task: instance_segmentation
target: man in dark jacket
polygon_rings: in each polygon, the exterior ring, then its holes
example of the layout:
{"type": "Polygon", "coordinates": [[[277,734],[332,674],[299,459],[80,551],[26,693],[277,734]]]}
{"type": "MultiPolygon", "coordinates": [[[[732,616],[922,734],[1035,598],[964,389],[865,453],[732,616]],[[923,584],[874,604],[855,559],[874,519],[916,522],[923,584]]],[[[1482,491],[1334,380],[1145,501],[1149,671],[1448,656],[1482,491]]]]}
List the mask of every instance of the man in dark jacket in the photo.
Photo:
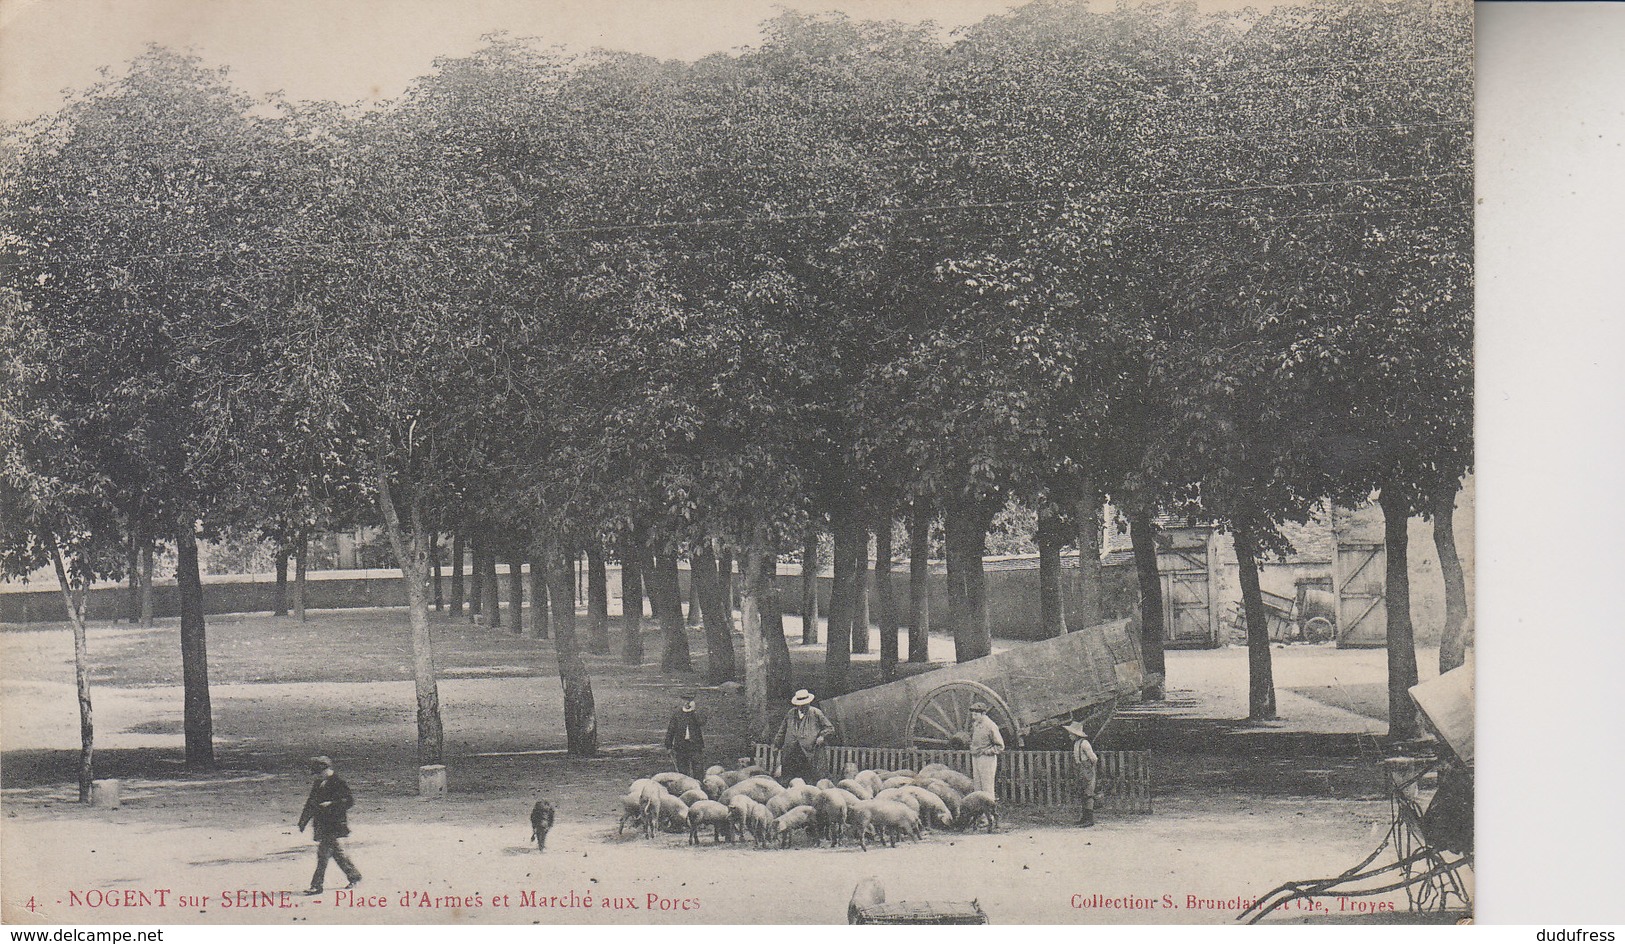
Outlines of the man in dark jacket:
{"type": "Polygon", "coordinates": [[[820,750],[833,732],[834,726],[823,712],[812,705],[816,697],[809,691],[801,688],[791,699],[791,707],[777,731],[772,745],[781,749],[780,764],[774,775],[786,780],[799,777],[807,783],[815,783],[822,775],[820,750]]]}
{"type": "Polygon", "coordinates": [[[316,777],[298,822],[301,833],[307,824],[313,824],[313,837],[317,843],[317,863],[307,895],[319,894],[322,890],[329,858],[335,860],[348,879],[347,889],[355,887],[362,877],[342,848],[341,839],[350,836],[346,813],[355,801],[346,783],[334,773],[331,760],[326,755],[310,758],[310,770],[316,777]]]}
{"type": "Polygon", "coordinates": [[[680,706],[672,713],[664,741],[665,748],[672,753],[677,771],[697,780],[701,778],[701,762],[704,746],[701,717],[695,709],[695,693],[685,692],[681,697],[680,706]]]}

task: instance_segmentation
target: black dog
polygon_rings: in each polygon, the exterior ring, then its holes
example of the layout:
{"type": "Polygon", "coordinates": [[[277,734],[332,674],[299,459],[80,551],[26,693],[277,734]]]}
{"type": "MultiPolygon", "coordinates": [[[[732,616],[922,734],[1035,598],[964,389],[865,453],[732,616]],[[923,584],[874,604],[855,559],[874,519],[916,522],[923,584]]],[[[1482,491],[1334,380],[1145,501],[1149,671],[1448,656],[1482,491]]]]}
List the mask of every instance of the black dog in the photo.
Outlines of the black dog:
{"type": "Polygon", "coordinates": [[[539,800],[534,805],[530,815],[530,821],[532,828],[532,834],[530,838],[536,840],[539,851],[545,851],[545,844],[548,832],[552,828],[555,818],[555,811],[553,805],[545,800],[539,800]]]}

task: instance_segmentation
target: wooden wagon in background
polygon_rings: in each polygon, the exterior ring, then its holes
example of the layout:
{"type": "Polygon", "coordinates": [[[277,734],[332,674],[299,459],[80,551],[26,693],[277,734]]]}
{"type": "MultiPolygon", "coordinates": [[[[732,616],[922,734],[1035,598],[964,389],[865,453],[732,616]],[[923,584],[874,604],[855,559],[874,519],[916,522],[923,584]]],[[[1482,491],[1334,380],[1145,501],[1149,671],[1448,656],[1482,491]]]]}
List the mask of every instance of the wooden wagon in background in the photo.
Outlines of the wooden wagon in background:
{"type": "MultiPolygon", "coordinates": [[[[1142,690],[1157,679],[1146,677],[1135,623],[1123,618],[1046,640],[1018,645],[999,653],[825,700],[819,703],[836,727],[836,745],[825,747],[824,770],[840,773],[849,762],[861,768],[914,769],[936,761],[968,772],[971,764],[965,736],[971,723],[970,704],[983,701],[1004,735],[1007,751],[1001,758],[996,786],[1001,801],[1062,806],[1075,800],[1078,770],[1060,726],[1077,720],[1096,741],[1119,704],[1138,700],[1142,690]],[[1056,749],[1038,749],[1047,739],[1056,749]]],[[[1151,812],[1149,755],[1145,751],[1099,751],[1098,809],[1125,812],[1151,812]]],[[[757,761],[772,770],[777,757],[771,747],[757,745],[757,761]]]]}

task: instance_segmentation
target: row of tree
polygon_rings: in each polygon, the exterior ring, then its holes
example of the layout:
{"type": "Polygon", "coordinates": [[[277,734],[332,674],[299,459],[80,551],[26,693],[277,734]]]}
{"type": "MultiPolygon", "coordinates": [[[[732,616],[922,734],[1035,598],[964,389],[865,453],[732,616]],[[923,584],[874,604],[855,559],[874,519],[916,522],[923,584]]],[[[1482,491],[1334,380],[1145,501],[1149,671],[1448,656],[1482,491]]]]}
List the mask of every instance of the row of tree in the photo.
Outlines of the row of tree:
{"type": "MultiPolygon", "coordinates": [[[[571,751],[596,748],[591,686],[576,637],[570,563],[581,550],[622,561],[629,595],[646,584],[665,631],[664,669],[690,665],[676,600],[676,558],[688,555],[699,582],[711,678],[736,675],[729,608],[717,604],[720,556],[740,561],[746,693],[758,723],[789,668],[770,584],[774,561],[834,536],[824,691],[845,691],[858,581],[872,534],[888,567],[897,521],[918,553],[940,519],[949,574],[948,628],[961,661],[991,651],[982,562],[989,522],[1013,497],[1035,507],[1048,632],[1098,618],[1100,509],[1107,498],[1129,515],[1143,582],[1143,638],[1150,670],[1163,671],[1153,529],[1159,513],[1198,515],[1234,533],[1249,630],[1252,716],[1275,714],[1257,562],[1320,503],[1379,499],[1388,524],[1391,727],[1397,737],[1416,732],[1404,690],[1417,679],[1405,584],[1405,519],[1430,514],[1444,528],[1471,455],[1471,11],[1466,3],[1310,1],[1262,12],[1206,13],[1175,3],[1094,12],[1079,2],[1036,2],[943,39],[932,26],[786,13],[766,23],[758,46],[688,64],[610,52],[571,58],[534,42],[493,35],[479,52],[445,60],[386,107],[252,99],[198,60],[156,49],[15,135],[4,165],[5,263],[5,563],[13,573],[55,561],[83,650],[82,595],[90,580],[127,571],[130,547],[176,544],[189,762],[212,760],[197,534],[257,531],[292,549],[320,528],[366,520],[382,524],[407,580],[422,764],[442,754],[428,583],[442,533],[480,560],[529,561],[551,598],[571,751]],[[1080,549],[1081,613],[1060,607],[1059,549],[1080,549]]],[[[881,594],[882,656],[895,667],[898,624],[924,627],[881,594]]],[[[1459,661],[1466,612],[1457,569],[1446,651],[1459,661]]],[[[642,636],[628,632],[623,657],[642,661],[642,636]]]]}

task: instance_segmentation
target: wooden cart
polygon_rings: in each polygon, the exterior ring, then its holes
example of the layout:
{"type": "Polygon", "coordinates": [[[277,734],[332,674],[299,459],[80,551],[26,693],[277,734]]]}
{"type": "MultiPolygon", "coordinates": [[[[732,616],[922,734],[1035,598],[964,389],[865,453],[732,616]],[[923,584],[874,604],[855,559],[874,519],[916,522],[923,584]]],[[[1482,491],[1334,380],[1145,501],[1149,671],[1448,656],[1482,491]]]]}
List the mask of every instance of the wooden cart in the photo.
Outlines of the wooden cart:
{"type": "Polygon", "coordinates": [[[1131,620],[1123,619],[1082,629],[1052,639],[1018,645],[993,655],[825,700],[820,704],[837,728],[837,741],[846,745],[909,747],[930,750],[962,750],[971,719],[969,706],[978,701],[988,704],[990,717],[1001,727],[1008,749],[1019,748],[1035,734],[1077,720],[1093,735],[1103,727],[1119,703],[1136,699],[1142,689],[1155,680],[1146,678],[1136,627],[1131,620]]]}

